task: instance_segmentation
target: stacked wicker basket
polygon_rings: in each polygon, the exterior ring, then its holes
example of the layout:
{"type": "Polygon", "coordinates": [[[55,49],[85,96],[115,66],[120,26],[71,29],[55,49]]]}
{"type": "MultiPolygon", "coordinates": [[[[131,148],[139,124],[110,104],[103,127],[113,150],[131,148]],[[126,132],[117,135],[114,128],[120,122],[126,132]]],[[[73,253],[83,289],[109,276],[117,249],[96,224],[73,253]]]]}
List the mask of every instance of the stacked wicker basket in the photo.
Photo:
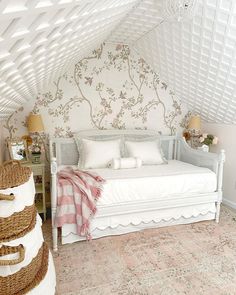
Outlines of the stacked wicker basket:
{"type": "Polygon", "coordinates": [[[10,161],[3,164],[0,168],[0,295],[19,295],[24,294],[41,295],[53,295],[55,292],[55,271],[52,258],[47,245],[44,241],[41,228],[41,219],[36,210],[34,203],[35,189],[33,177],[30,167],[22,167],[18,161],[10,161]]]}

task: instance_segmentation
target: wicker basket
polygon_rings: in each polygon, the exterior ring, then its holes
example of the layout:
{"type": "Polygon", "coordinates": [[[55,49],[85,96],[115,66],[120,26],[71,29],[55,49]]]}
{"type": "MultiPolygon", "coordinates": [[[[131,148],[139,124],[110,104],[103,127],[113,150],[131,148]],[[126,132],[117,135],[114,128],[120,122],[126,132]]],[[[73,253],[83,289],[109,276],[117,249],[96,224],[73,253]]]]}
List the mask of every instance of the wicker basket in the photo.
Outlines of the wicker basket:
{"type": "MultiPolygon", "coordinates": [[[[34,180],[32,172],[28,180],[25,177],[26,182],[20,185],[12,187],[5,189],[0,189],[0,218],[4,218],[8,217],[12,215],[16,212],[22,211],[26,206],[30,206],[34,204],[35,194],[35,185],[34,180]]],[[[9,164],[4,166],[8,168],[3,170],[0,166],[0,173],[2,172],[3,171],[3,174],[7,175],[6,170],[10,173],[10,171],[16,170],[20,170],[18,168],[18,164],[14,164],[14,165],[9,164]]],[[[0,178],[0,179],[4,177],[0,174],[0,178]]]]}
{"type": "Polygon", "coordinates": [[[5,242],[16,239],[21,237],[27,233],[32,229],[34,228],[36,221],[36,216],[37,212],[34,203],[32,206],[28,206],[24,208],[24,210],[15,213],[8,217],[4,218],[0,217],[0,243],[5,242]]]}
{"type": "Polygon", "coordinates": [[[36,257],[32,259],[31,263],[24,267],[19,271],[11,275],[4,277],[0,276],[0,295],[21,295],[25,294],[31,290],[39,284],[44,278],[47,272],[48,266],[48,262],[49,250],[47,245],[44,241],[36,257]]]}
{"type": "Polygon", "coordinates": [[[11,201],[13,201],[15,198],[14,194],[10,194],[10,195],[0,193],[0,200],[11,201]]]}
{"type": "Polygon", "coordinates": [[[21,244],[18,246],[7,246],[3,245],[0,249],[0,266],[14,265],[19,263],[23,261],[25,257],[25,249],[23,245],[21,244]],[[6,256],[12,254],[16,254],[14,253],[19,253],[19,257],[14,259],[1,259],[1,257],[6,256]]]}
{"type": "Polygon", "coordinates": [[[0,165],[0,189],[6,189],[11,187],[15,187],[23,184],[29,180],[31,173],[32,173],[31,168],[21,166],[21,165],[20,161],[13,160],[5,162],[1,167],[0,165]]]}

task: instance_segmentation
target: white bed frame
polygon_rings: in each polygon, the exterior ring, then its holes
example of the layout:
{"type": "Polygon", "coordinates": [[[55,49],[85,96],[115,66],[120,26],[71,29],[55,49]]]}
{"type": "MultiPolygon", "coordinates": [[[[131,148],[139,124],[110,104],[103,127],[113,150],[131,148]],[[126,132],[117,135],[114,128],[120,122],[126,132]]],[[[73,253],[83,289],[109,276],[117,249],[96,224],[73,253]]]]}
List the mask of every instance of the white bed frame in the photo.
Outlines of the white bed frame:
{"type": "MultiPolygon", "coordinates": [[[[219,223],[220,208],[222,197],[223,166],[225,159],[225,153],[223,149],[219,154],[205,152],[193,149],[187,144],[183,138],[176,136],[167,136],[159,135],[161,143],[165,156],[168,160],[175,159],[195,165],[208,168],[217,174],[217,190],[212,193],[202,194],[180,195],[176,201],[169,198],[167,200],[157,201],[154,199],[145,201],[124,203],[114,206],[100,206],[95,219],[99,218],[108,221],[110,217],[144,216],[143,223],[135,226],[131,221],[129,227],[121,224],[114,228],[100,229],[98,228],[96,232],[92,233],[93,238],[98,238],[103,236],[120,234],[139,230],[144,228],[165,226],[175,224],[182,224],[195,222],[205,220],[214,219],[219,223]],[[199,212],[188,217],[181,215],[178,217],[169,218],[171,210],[176,209],[184,212],[185,208],[193,208],[202,204],[214,205],[214,213],[210,212],[199,212]],[[149,217],[150,216],[162,216],[161,220],[149,217]],[[168,218],[165,218],[165,214],[168,214],[168,218]]],[[[78,153],[74,138],[51,138],[50,143],[51,169],[51,205],[53,236],[53,250],[57,252],[58,246],[58,229],[54,226],[57,204],[57,173],[59,165],[77,165],[78,161],[78,153]]],[[[147,130],[86,130],[76,133],[80,136],[95,138],[101,136],[123,135],[148,136],[157,135],[157,131],[147,130]]],[[[62,236],[62,244],[84,240],[84,238],[80,237],[72,231],[68,231],[69,225],[65,225],[66,236],[62,236]]]]}

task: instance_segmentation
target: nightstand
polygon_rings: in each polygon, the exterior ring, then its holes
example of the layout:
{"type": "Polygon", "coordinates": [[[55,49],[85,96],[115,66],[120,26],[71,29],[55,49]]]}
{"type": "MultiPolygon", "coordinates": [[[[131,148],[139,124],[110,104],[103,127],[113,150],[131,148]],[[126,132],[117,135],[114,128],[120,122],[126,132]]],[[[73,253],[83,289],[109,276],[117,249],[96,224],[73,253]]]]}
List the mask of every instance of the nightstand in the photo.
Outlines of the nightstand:
{"type": "Polygon", "coordinates": [[[45,222],[46,218],[46,209],[45,190],[45,165],[44,163],[34,164],[30,162],[29,163],[25,163],[22,165],[30,167],[32,170],[35,182],[35,189],[36,191],[35,202],[38,212],[38,213],[43,214],[43,219],[45,222]]]}

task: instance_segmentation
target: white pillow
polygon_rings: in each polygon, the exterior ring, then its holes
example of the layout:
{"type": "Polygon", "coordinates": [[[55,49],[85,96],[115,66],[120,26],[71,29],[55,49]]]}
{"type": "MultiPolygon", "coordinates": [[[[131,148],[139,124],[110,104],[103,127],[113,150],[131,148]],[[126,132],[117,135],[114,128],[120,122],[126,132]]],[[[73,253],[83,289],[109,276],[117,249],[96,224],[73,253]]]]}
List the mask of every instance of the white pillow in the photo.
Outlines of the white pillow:
{"type": "Polygon", "coordinates": [[[140,168],[142,165],[142,160],[138,158],[134,158],[130,157],[131,158],[114,158],[108,163],[108,167],[114,169],[123,169],[136,168],[140,168]]]}
{"type": "Polygon", "coordinates": [[[97,141],[86,139],[82,139],[82,145],[83,145],[81,158],[83,159],[80,164],[80,168],[88,169],[97,168],[103,168],[107,167],[109,162],[114,158],[120,158],[121,156],[120,148],[121,144],[121,140],[119,139],[115,140],[101,141],[97,141]]]}
{"type": "Polygon", "coordinates": [[[128,157],[133,157],[140,158],[142,161],[143,165],[150,165],[161,164],[165,163],[164,159],[163,159],[161,150],[159,149],[158,144],[156,141],[126,141],[125,143],[126,151],[128,155],[128,157]]]}

